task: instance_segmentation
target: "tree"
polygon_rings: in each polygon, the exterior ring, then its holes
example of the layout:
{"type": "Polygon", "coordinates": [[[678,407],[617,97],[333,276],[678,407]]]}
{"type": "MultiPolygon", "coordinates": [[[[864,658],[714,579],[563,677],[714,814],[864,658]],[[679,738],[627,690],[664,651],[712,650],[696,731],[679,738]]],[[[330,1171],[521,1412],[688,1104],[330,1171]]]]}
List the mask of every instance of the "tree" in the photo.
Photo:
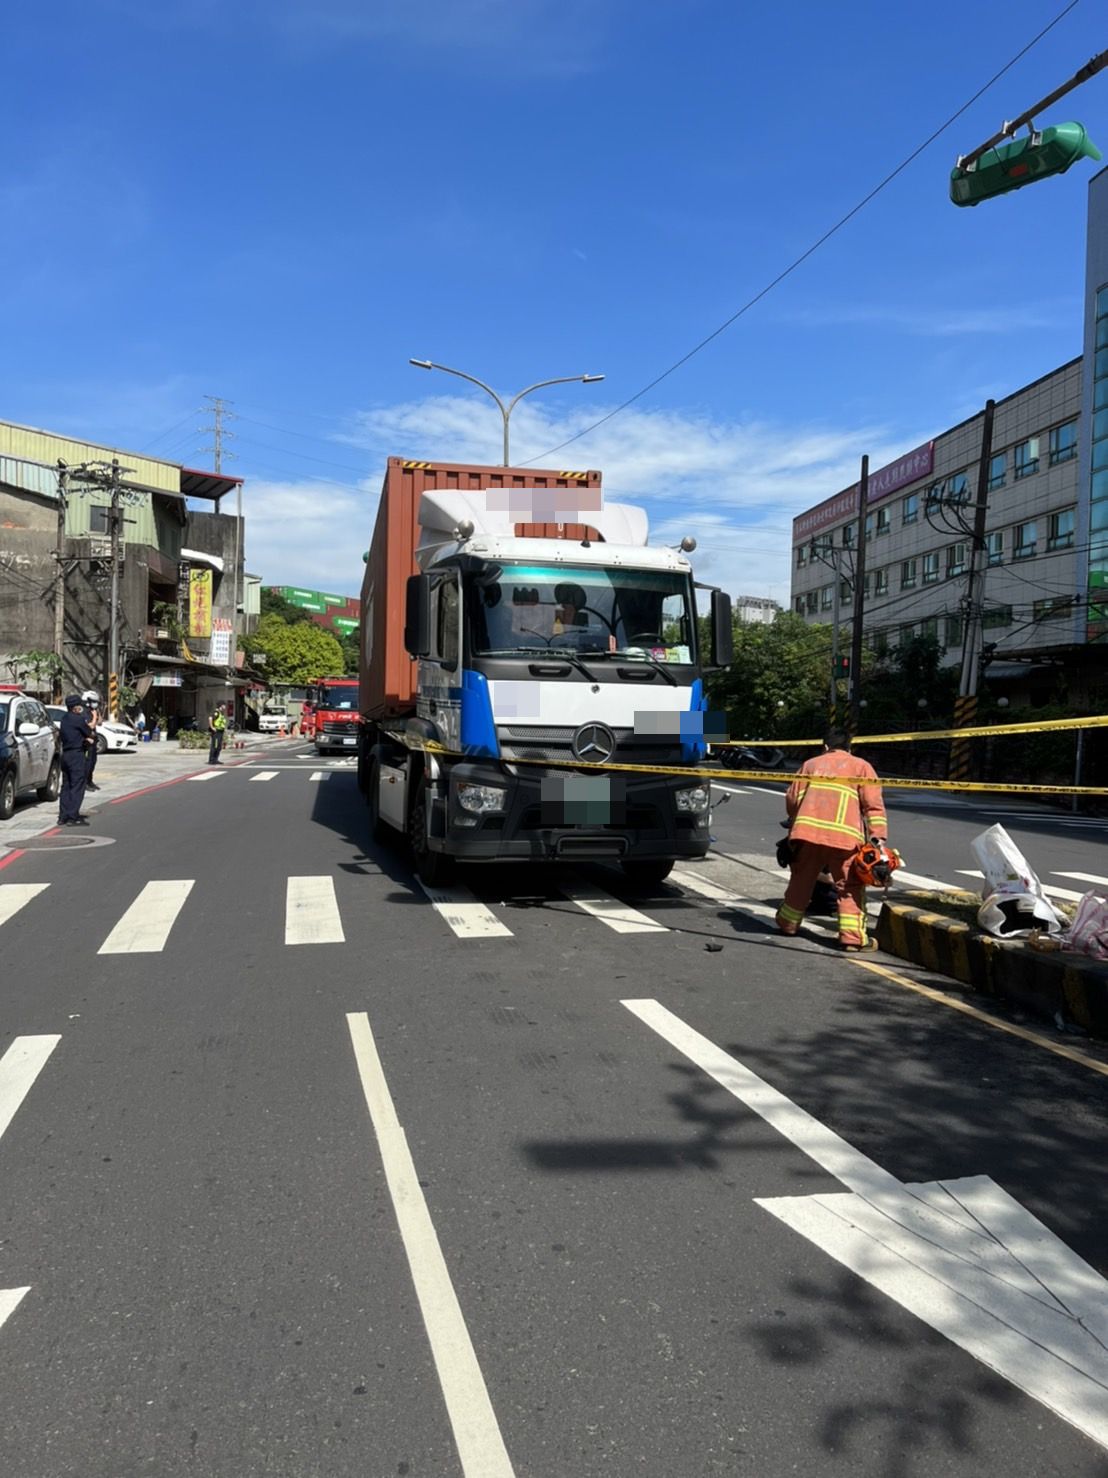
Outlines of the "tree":
{"type": "Polygon", "coordinates": [[[30,677],[32,686],[37,689],[49,686],[53,687],[62,674],[63,666],[62,659],[52,652],[39,650],[30,650],[26,652],[14,654],[7,659],[6,664],[15,683],[25,683],[30,677]]]}
{"type": "Polygon", "coordinates": [[[260,619],[257,630],[250,640],[251,653],[265,653],[266,661],[264,669],[269,682],[303,684],[324,675],[343,672],[343,651],[337,639],[309,620],[290,625],[275,614],[267,614],[260,619]]]}
{"type": "Polygon", "coordinates": [[[729,736],[736,739],[757,739],[818,736],[826,729],[830,670],[831,627],[822,625],[810,626],[792,612],[780,612],[771,624],[734,621],[734,661],[729,668],[708,678],[707,686],[710,706],[727,714],[729,736]]]}
{"type": "Polygon", "coordinates": [[[311,614],[288,600],[277,592],[263,587],[260,594],[260,617],[277,616],[290,625],[300,624],[311,621],[311,614]]]}
{"type": "Polygon", "coordinates": [[[360,646],[359,629],[345,633],[338,638],[342,649],[344,664],[344,673],[348,676],[357,676],[359,672],[360,654],[360,646]]]}

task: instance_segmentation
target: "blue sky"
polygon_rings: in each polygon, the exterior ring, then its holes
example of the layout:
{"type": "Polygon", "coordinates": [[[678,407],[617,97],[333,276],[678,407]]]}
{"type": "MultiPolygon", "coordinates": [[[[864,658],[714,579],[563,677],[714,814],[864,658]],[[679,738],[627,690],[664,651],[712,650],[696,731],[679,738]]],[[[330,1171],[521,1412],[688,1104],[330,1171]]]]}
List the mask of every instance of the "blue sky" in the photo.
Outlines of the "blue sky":
{"type": "MultiPolygon", "coordinates": [[[[537,457],[628,398],[717,326],[818,237],[1064,8],[1067,0],[934,0],[925,8],[869,0],[765,6],[738,0],[148,0],[61,0],[8,11],[0,113],[0,290],[3,294],[0,417],[206,466],[203,394],[233,401],[233,471],[247,478],[248,565],[267,581],[357,591],[385,455],[497,462],[501,423],[492,402],[450,377],[409,368],[410,355],[461,367],[509,394],[545,376],[603,372],[605,383],[540,392],[513,417],[513,461],[537,457]]],[[[736,324],[630,409],[550,458],[549,466],[602,468],[609,493],[647,504],[658,537],[699,536],[699,572],[732,590],[787,598],[791,516],[853,481],[862,451],[879,464],[1079,353],[1088,166],[970,211],[949,205],[945,182],[954,159],[1074,72],[1105,43],[1102,6],[1081,0],[1044,39],[846,228],[736,324]]],[[[1108,153],[1108,75],[1053,108],[1046,122],[1079,118],[1108,153]]]]}

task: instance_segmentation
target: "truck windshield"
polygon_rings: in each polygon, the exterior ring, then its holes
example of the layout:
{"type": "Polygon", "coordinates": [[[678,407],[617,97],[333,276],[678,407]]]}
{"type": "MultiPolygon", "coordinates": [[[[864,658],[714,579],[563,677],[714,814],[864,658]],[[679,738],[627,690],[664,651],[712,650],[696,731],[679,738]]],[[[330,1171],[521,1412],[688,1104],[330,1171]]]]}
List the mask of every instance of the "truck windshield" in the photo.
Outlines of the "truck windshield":
{"type": "Polygon", "coordinates": [[[495,580],[475,582],[469,602],[473,655],[488,656],[563,649],[585,656],[615,656],[678,664],[695,661],[695,641],[689,576],[681,572],[596,567],[518,565],[504,564],[495,580]]]}
{"type": "Polygon", "coordinates": [[[329,710],[354,710],[358,705],[358,688],[354,686],[334,687],[322,687],[317,690],[316,703],[317,708],[329,710]]]}

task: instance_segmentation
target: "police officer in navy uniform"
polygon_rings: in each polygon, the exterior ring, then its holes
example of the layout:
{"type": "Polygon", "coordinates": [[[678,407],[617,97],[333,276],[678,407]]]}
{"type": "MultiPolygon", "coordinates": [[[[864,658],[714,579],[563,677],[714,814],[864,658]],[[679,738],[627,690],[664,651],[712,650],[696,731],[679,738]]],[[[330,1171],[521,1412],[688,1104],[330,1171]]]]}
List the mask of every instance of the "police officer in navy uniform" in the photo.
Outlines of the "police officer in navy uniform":
{"type": "MultiPolygon", "coordinates": [[[[100,699],[95,690],[89,690],[80,695],[86,720],[94,732],[100,722],[100,699]]],[[[95,791],[101,789],[94,781],[94,774],[98,757],[98,744],[94,741],[88,748],[86,754],[86,790],[95,791]]]]}
{"type": "Polygon", "coordinates": [[[59,724],[61,738],[63,782],[60,797],[59,825],[88,826],[89,822],[79,814],[86,787],[86,751],[90,745],[95,748],[94,732],[85,716],[85,711],[80,694],[69,694],[65,700],[66,712],[59,724]]]}

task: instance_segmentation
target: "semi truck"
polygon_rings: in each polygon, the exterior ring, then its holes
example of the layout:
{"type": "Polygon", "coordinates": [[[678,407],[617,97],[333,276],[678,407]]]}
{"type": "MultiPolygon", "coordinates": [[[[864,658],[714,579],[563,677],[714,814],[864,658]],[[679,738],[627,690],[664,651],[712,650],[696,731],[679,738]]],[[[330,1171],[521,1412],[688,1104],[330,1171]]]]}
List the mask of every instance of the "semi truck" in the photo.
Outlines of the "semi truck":
{"type": "Polygon", "coordinates": [[[446,883],[456,864],[486,861],[611,862],[635,884],[650,886],[663,880],[677,859],[703,857],[709,845],[710,785],[700,776],[680,773],[704,765],[706,749],[704,672],[731,662],[731,606],[726,593],[711,589],[708,652],[700,648],[690,537],[678,549],[648,545],[648,515],[638,506],[604,501],[601,474],[408,461],[388,458],[361,594],[359,781],[376,839],[407,837],[419,877],[430,887],[446,883]]]}

